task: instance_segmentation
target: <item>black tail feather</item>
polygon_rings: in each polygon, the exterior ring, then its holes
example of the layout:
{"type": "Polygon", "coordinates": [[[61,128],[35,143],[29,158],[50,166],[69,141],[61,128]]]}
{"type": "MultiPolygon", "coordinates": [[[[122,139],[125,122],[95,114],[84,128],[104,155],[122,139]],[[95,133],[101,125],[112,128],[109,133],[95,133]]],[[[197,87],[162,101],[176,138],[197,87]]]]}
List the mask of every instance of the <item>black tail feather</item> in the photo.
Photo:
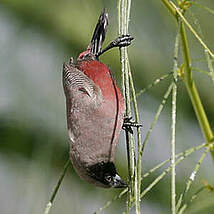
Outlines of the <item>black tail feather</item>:
{"type": "Polygon", "coordinates": [[[104,9],[100,16],[97,24],[95,29],[91,40],[90,47],[91,52],[95,55],[101,51],[101,49],[103,42],[104,42],[107,29],[108,23],[108,13],[105,12],[105,9],[104,9]]]}

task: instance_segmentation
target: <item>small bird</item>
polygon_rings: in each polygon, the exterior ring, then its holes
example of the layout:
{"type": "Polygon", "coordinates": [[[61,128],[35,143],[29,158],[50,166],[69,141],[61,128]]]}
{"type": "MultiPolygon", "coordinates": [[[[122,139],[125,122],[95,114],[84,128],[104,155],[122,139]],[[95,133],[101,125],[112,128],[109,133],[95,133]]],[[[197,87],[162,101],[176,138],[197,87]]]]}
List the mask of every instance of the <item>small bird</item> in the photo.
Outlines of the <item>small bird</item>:
{"type": "Polygon", "coordinates": [[[67,123],[70,147],[70,158],[74,168],[77,173],[83,180],[100,187],[108,188],[112,187],[117,188],[122,188],[128,186],[120,177],[117,172],[114,162],[115,151],[121,129],[123,125],[125,109],[125,105],[123,96],[116,84],[113,78],[110,70],[106,65],[99,61],[99,56],[108,50],[114,47],[122,47],[130,45],[133,39],[130,35],[126,35],[119,37],[102,50],[102,45],[105,38],[108,22],[108,15],[105,10],[101,13],[90,43],[86,51],[82,52],[75,63],[71,56],[69,63],[63,63],[63,84],[66,101],[67,123]]]}

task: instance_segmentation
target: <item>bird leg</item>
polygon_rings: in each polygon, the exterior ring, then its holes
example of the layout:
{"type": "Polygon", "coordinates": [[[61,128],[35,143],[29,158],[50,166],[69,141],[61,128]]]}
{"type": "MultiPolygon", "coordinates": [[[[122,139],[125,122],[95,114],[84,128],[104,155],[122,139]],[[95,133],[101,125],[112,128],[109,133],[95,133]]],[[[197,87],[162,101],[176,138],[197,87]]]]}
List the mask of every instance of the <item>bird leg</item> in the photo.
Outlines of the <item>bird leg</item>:
{"type": "Polygon", "coordinates": [[[127,35],[123,35],[117,38],[113,41],[105,48],[104,49],[99,51],[96,55],[97,58],[104,53],[109,50],[115,47],[119,47],[119,48],[128,46],[132,43],[130,42],[135,38],[131,37],[128,33],[127,35]]]}
{"type": "Polygon", "coordinates": [[[122,129],[127,131],[131,133],[132,135],[133,133],[132,127],[138,127],[136,128],[141,127],[142,127],[142,124],[139,124],[134,121],[132,121],[132,117],[125,116],[124,119],[124,120],[123,124],[122,129]]]}

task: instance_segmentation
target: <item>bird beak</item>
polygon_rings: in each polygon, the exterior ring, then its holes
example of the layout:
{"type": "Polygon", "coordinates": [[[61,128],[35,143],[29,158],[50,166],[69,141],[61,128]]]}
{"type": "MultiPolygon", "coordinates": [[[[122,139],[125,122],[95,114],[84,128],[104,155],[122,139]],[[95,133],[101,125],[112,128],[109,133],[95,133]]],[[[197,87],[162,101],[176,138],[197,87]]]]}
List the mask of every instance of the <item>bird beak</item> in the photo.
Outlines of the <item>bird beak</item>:
{"type": "Polygon", "coordinates": [[[117,173],[113,178],[112,183],[111,181],[111,186],[115,188],[123,188],[127,187],[127,185],[121,178],[117,173]]]}
{"type": "Polygon", "coordinates": [[[100,16],[97,24],[92,37],[91,41],[89,45],[88,50],[95,55],[101,51],[101,49],[103,42],[104,42],[107,29],[108,23],[108,13],[104,12],[106,11],[104,9],[100,16]]]}

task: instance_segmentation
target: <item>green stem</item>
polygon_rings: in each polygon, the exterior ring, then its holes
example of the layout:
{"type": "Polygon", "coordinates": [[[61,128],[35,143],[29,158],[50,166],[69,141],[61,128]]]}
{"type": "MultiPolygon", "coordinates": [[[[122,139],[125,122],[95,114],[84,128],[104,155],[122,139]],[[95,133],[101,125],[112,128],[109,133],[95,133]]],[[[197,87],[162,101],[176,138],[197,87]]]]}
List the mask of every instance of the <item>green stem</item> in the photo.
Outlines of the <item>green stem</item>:
{"type": "Polygon", "coordinates": [[[185,23],[185,24],[196,38],[199,42],[210,55],[213,59],[214,58],[214,54],[212,52],[208,47],[206,44],[196,32],[193,28],[185,18],[183,15],[184,11],[183,14],[180,9],[177,8],[175,4],[171,1],[170,2],[170,3],[176,11],[177,15],[181,18],[182,22],[185,23]]]}
{"type": "Polygon", "coordinates": [[[136,97],[137,97],[148,91],[150,89],[159,83],[167,78],[172,75],[172,72],[167,73],[169,74],[165,74],[159,78],[156,79],[150,84],[146,87],[142,89],[137,93],[136,92],[136,97]]]}
{"type": "MultiPolygon", "coordinates": [[[[141,197],[140,199],[141,183],[141,179],[142,181],[141,174],[141,129],[139,126],[137,129],[137,143],[138,153],[135,174],[136,172],[135,180],[135,184],[136,202],[136,213],[139,214],[140,214],[141,210],[140,209],[140,205],[141,197]]],[[[134,86],[132,75],[130,67],[130,64],[129,66],[129,73],[130,83],[132,94],[134,110],[136,121],[136,123],[140,124],[140,120],[139,115],[137,102],[135,89],[134,86]]]]}
{"type": "MultiPolygon", "coordinates": [[[[202,144],[191,148],[177,154],[176,153],[176,158],[178,158],[182,157],[183,160],[190,155],[195,152],[201,149],[206,147],[208,145],[205,143],[202,144]]],[[[94,214],[98,214],[99,213],[111,205],[115,200],[119,199],[125,194],[128,192],[128,188],[126,188],[117,195],[111,200],[106,202],[103,206],[96,211],[95,210],[94,214]]],[[[167,163],[170,162],[170,159],[167,159],[154,167],[147,172],[148,173],[143,174],[143,176],[141,177],[145,178],[149,176],[158,169],[167,163]]]]}
{"type": "Polygon", "coordinates": [[[177,18],[177,14],[175,8],[170,4],[169,0],[161,0],[162,2],[168,9],[172,14],[173,16],[177,18]]]}
{"type": "Polygon", "coordinates": [[[176,36],[174,52],[174,59],[173,74],[174,80],[173,78],[172,97],[172,115],[171,134],[171,163],[172,167],[171,176],[171,208],[172,214],[175,214],[176,212],[176,188],[175,184],[176,180],[176,176],[175,159],[176,155],[175,154],[175,147],[176,139],[175,141],[176,125],[176,107],[177,89],[177,84],[176,86],[177,78],[177,69],[178,65],[177,60],[178,56],[179,44],[179,30],[176,36]]]}
{"type": "Polygon", "coordinates": [[[172,91],[173,83],[171,83],[163,97],[163,98],[160,105],[159,105],[158,109],[156,113],[149,129],[147,132],[144,140],[143,143],[140,153],[141,158],[142,157],[144,150],[149,138],[152,131],[159,118],[160,114],[162,111],[171,92],[172,91]]]}
{"type": "MultiPolygon", "coordinates": [[[[182,47],[184,59],[184,65],[185,69],[184,78],[184,82],[191,100],[194,109],[198,120],[202,131],[207,143],[211,143],[214,139],[214,136],[212,131],[207,117],[203,106],[198,92],[196,86],[192,77],[191,64],[190,54],[186,35],[186,31],[183,23],[181,23],[181,37],[182,47]]],[[[214,152],[212,151],[211,153],[214,160],[214,152]]]]}
{"type": "Polygon", "coordinates": [[[98,214],[99,213],[108,207],[115,201],[118,199],[122,198],[122,196],[128,192],[128,188],[124,189],[124,190],[120,192],[121,193],[115,196],[110,200],[106,202],[103,206],[93,213],[94,214],[98,214]]]}
{"type": "Polygon", "coordinates": [[[184,82],[186,87],[193,106],[195,112],[201,128],[203,134],[205,138],[207,143],[210,143],[210,149],[213,160],[214,160],[214,151],[213,144],[214,136],[212,131],[203,106],[199,95],[196,86],[192,77],[191,65],[191,61],[189,49],[186,35],[186,31],[184,25],[184,19],[180,12],[178,12],[172,4],[172,3],[167,0],[161,0],[164,4],[169,10],[174,17],[178,20],[177,17],[178,13],[181,18],[180,35],[181,36],[182,50],[184,61],[184,82]]]}
{"type": "MultiPolygon", "coordinates": [[[[171,171],[172,167],[172,165],[171,165],[163,171],[153,182],[149,184],[149,186],[145,188],[141,194],[141,197],[144,197],[148,191],[149,192],[163,177],[164,177],[171,171]]],[[[191,150],[192,151],[188,150],[188,153],[183,154],[185,155],[180,157],[176,160],[175,165],[177,165],[184,160],[185,160],[185,157],[187,157],[192,154],[192,153],[196,151],[195,149],[191,150]]],[[[201,146],[197,148],[197,150],[201,148],[201,146]]]]}
{"type": "MultiPolygon", "coordinates": [[[[205,147],[206,145],[206,143],[204,143],[200,145],[186,150],[183,152],[179,153],[175,155],[175,158],[178,158],[182,156],[184,158],[190,153],[197,151],[200,149],[205,147]]],[[[170,159],[168,159],[160,163],[148,171],[149,172],[144,173],[142,177],[145,178],[152,174],[154,172],[158,169],[160,168],[169,162],[170,162],[170,159]]]]}
{"type": "Polygon", "coordinates": [[[51,196],[50,200],[47,204],[45,209],[44,214],[48,214],[53,204],[53,202],[55,198],[60,186],[62,182],[66,172],[68,168],[70,163],[71,163],[70,160],[68,160],[65,165],[62,173],[53,192],[51,196]]]}
{"type": "MultiPolygon", "coordinates": [[[[128,162],[129,178],[129,190],[128,194],[127,209],[126,211],[128,214],[131,207],[131,204],[133,195],[136,196],[135,187],[135,155],[134,138],[126,129],[126,133],[127,155],[128,162]]],[[[123,93],[125,98],[126,110],[126,116],[130,117],[131,115],[131,102],[130,98],[129,79],[129,61],[128,56],[127,47],[123,47],[121,48],[120,49],[120,59],[121,63],[122,79],[123,93]]],[[[119,18],[119,33],[120,35],[124,35],[128,34],[129,15],[130,13],[131,4],[131,0],[119,0],[118,10],[119,18]]]]}
{"type": "Polygon", "coordinates": [[[179,213],[183,213],[184,209],[188,208],[187,207],[187,203],[182,204],[183,200],[184,202],[185,197],[187,194],[192,184],[195,179],[195,177],[199,170],[202,163],[207,155],[208,151],[209,153],[209,148],[206,148],[201,157],[194,168],[194,169],[186,184],[185,190],[184,191],[181,195],[179,199],[178,204],[176,206],[177,209],[175,210],[179,213]],[[182,205],[182,208],[181,206],[182,205]]]}

